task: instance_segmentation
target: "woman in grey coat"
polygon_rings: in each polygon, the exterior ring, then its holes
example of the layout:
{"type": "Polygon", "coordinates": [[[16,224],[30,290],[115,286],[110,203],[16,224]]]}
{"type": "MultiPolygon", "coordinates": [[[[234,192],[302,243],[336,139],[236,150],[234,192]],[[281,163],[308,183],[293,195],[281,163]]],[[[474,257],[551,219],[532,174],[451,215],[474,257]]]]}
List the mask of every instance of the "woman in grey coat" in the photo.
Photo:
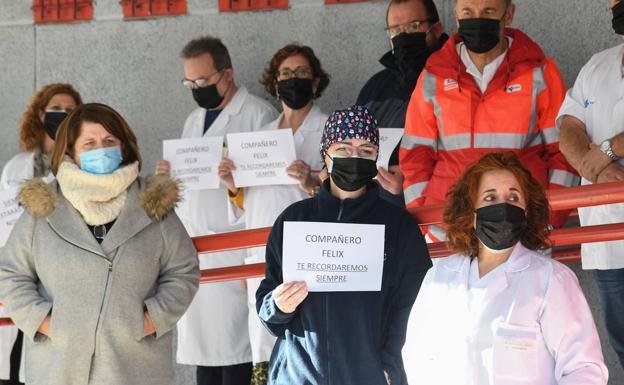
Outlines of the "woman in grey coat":
{"type": "Polygon", "coordinates": [[[156,177],[146,180],[138,177],[141,162],[135,137],[123,118],[111,108],[100,104],[85,104],[75,109],[59,128],[51,165],[57,180],[51,184],[35,179],[25,183],[18,198],[26,210],[16,225],[6,245],[0,253],[0,298],[17,326],[24,332],[26,343],[26,383],[34,385],[173,385],[172,329],[191,301],[200,283],[196,250],[173,209],[178,199],[178,183],[166,177],[156,177]]]}

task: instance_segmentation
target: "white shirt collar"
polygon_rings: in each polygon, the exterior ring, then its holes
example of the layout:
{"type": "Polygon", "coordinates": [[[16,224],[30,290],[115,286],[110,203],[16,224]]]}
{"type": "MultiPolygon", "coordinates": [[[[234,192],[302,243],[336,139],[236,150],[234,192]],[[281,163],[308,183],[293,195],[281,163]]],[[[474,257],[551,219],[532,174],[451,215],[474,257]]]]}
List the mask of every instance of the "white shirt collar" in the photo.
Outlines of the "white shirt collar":
{"type": "Polygon", "coordinates": [[[508,49],[491,62],[484,67],[483,73],[480,72],[472,60],[463,42],[458,43],[456,47],[462,61],[466,67],[466,71],[474,78],[482,93],[486,91],[488,86],[493,79],[498,69],[503,62],[513,42],[513,38],[507,37],[509,44],[508,49]]]}

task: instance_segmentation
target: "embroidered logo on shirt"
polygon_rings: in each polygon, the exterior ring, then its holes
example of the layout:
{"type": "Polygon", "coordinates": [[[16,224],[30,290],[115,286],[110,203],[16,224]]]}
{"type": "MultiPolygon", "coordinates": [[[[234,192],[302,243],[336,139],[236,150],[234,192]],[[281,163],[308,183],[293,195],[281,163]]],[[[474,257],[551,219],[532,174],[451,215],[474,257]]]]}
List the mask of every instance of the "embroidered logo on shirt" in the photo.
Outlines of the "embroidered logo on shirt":
{"type": "Polygon", "coordinates": [[[595,100],[585,99],[584,104],[584,108],[586,109],[590,107],[591,105],[595,104],[595,100]]]}
{"type": "Polygon", "coordinates": [[[522,86],[519,84],[514,84],[516,85],[511,85],[506,87],[505,90],[507,93],[511,93],[518,92],[522,90],[522,86]]]}
{"type": "Polygon", "coordinates": [[[445,91],[449,91],[455,89],[459,87],[458,83],[456,80],[449,78],[448,78],[444,80],[444,89],[445,91]]]}

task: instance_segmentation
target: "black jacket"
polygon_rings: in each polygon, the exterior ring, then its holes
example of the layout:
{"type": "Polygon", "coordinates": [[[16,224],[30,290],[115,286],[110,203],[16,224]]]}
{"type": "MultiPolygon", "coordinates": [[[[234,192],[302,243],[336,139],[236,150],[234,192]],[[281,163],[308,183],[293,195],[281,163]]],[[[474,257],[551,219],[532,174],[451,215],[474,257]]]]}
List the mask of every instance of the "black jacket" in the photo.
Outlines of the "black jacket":
{"type": "MultiPolygon", "coordinates": [[[[372,76],[359,93],[356,104],[366,106],[378,120],[380,128],[404,128],[407,109],[411,96],[422,68],[417,71],[411,78],[403,78],[399,69],[392,51],[388,51],[379,61],[385,68],[372,76]]],[[[380,195],[390,202],[400,206],[405,206],[403,194],[395,195],[383,189],[380,195]]],[[[390,165],[399,165],[398,156],[399,145],[397,145],[390,159],[390,165]]],[[[448,39],[448,35],[442,34],[439,41],[440,48],[448,39]]]]}
{"type": "Polygon", "coordinates": [[[386,383],[384,371],[390,375],[393,385],[405,385],[406,379],[401,354],[410,312],[425,274],[431,265],[427,247],[418,225],[408,212],[380,198],[378,185],[370,183],[367,192],[360,198],[342,201],[332,195],[326,182],[316,197],[295,203],[284,211],[274,225],[266,249],[266,274],[256,294],[258,315],[269,331],[278,337],[269,365],[269,385],[382,385],[386,383]],[[323,222],[336,222],[385,225],[385,256],[382,279],[382,289],[378,292],[311,292],[293,314],[286,314],[280,311],[272,298],[272,291],[282,283],[282,235],[284,221],[323,222]]]}

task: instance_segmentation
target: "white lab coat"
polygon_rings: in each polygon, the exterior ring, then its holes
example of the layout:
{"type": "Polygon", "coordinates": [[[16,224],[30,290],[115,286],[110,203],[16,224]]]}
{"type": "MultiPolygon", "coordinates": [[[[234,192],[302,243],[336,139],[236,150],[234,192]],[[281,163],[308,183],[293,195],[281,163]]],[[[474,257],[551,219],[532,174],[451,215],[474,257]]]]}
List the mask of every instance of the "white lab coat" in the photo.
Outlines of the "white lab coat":
{"type": "MultiPolygon", "coordinates": [[[[34,174],[34,152],[20,152],[8,161],[4,167],[0,176],[0,190],[19,187],[25,181],[33,178],[34,174]]],[[[8,380],[10,377],[10,355],[18,334],[17,328],[13,326],[7,326],[5,327],[0,327],[0,380],[8,380]]],[[[24,349],[22,349],[22,356],[20,372],[20,381],[24,382],[23,374],[24,372],[24,349]]],[[[54,178],[53,174],[50,173],[44,177],[44,181],[51,182],[54,178]]],[[[0,318],[9,316],[5,312],[3,307],[0,306],[0,318]]]]}
{"type": "MultiPolygon", "coordinates": [[[[272,186],[257,186],[245,188],[244,195],[244,209],[240,210],[229,201],[229,218],[232,223],[239,223],[244,220],[246,230],[272,226],[279,215],[291,204],[310,197],[297,185],[274,185],[272,186]]],[[[302,160],[317,172],[321,169],[323,163],[319,152],[323,128],[329,116],[314,105],[294,135],[295,147],[297,159],[302,160]]],[[[256,292],[262,279],[248,279],[247,283],[249,314],[249,329],[254,363],[269,361],[276,338],[269,334],[259,320],[256,309],[256,292]]],[[[246,264],[260,263],[265,262],[265,248],[253,248],[247,250],[246,264]]],[[[274,121],[262,128],[262,130],[277,130],[283,117],[283,113],[274,121]]]]}
{"type": "MultiPolygon", "coordinates": [[[[178,337],[177,362],[182,364],[206,366],[229,366],[252,361],[247,325],[248,314],[247,305],[247,296],[240,281],[202,284],[188,309],[178,323],[178,337]]],[[[267,102],[248,93],[245,88],[241,87],[204,135],[203,130],[206,110],[202,108],[195,109],[186,120],[182,138],[194,138],[218,136],[224,136],[228,133],[243,132],[258,130],[277,116],[277,111],[267,102]]],[[[242,229],[242,226],[233,226],[229,223],[227,211],[227,190],[222,184],[219,189],[184,192],[182,201],[176,211],[186,228],[190,236],[208,235],[242,229]]],[[[243,250],[199,255],[201,269],[216,268],[243,264],[246,253],[243,250]]]]}
{"type": "MultiPolygon", "coordinates": [[[[20,152],[7,162],[2,171],[0,178],[0,189],[5,190],[5,189],[18,187],[25,181],[33,178],[34,174],[34,152],[20,152]]],[[[55,179],[53,175],[50,171],[43,179],[48,183],[55,179]]]]}
{"type": "MultiPolygon", "coordinates": [[[[582,68],[572,89],[570,89],[560,110],[557,124],[559,128],[563,115],[570,115],[575,117],[585,124],[587,134],[593,144],[600,145],[604,140],[609,139],[623,131],[624,127],[624,81],[622,59],[624,52],[624,43],[594,55],[586,65],[582,68]]],[[[581,245],[582,263],[584,269],[615,269],[624,268],[624,259],[621,254],[624,249],[624,240],[605,242],[585,243],[581,245]]],[[[581,226],[586,226],[624,222],[624,202],[615,204],[578,208],[581,226]]],[[[588,185],[593,183],[583,178],[582,185],[588,185]]],[[[619,159],[619,164],[624,166],[624,159],[619,159]]]]}
{"type": "Polygon", "coordinates": [[[409,384],[446,385],[556,385],[607,385],[608,372],[603,360],[600,342],[591,312],[574,273],[566,266],[518,244],[502,269],[487,287],[479,306],[470,307],[471,292],[469,288],[470,258],[457,254],[439,261],[426,275],[408,322],[407,339],[403,351],[403,357],[409,384]]]}

